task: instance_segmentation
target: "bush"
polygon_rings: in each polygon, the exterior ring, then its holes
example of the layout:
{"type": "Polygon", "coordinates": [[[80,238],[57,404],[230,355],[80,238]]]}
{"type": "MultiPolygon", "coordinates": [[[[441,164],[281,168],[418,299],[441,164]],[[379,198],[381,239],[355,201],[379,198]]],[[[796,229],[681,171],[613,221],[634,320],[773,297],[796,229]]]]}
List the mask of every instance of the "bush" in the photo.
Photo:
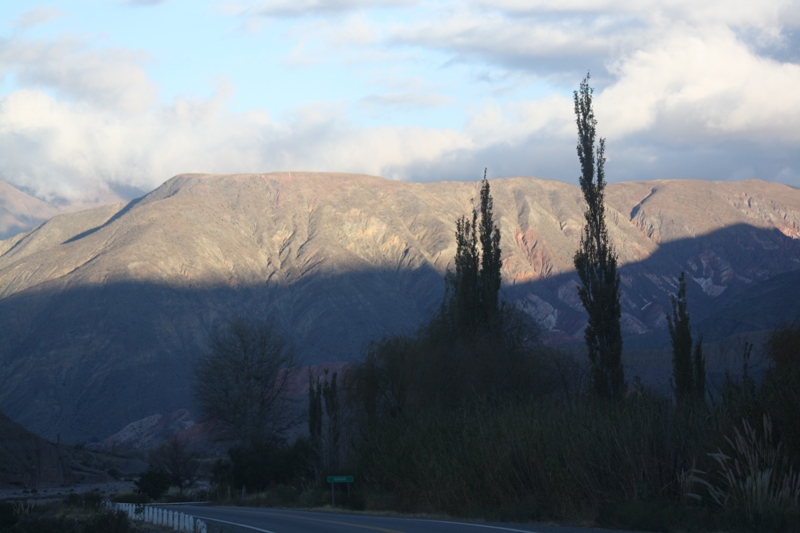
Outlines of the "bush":
{"type": "Polygon", "coordinates": [[[8,502],[0,502],[0,530],[7,528],[15,524],[17,520],[17,516],[15,512],[14,508],[12,504],[8,502]]]}
{"type": "Polygon", "coordinates": [[[123,492],[115,495],[110,499],[114,502],[125,503],[140,504],[144,504],[149,503],[150,499],[147,495],[143,493],[123,492]]]}
{"type": "Polygon", "coordinates": [[[228,451],[229,461],[218,461],[213,470],[213,483],[219,487],[229,486],[232,492],[236,493],[244,486],[248,492],[259,492],[276,485],[307,484],[313,479],[314,452],[305,439],[299,439],[291,446],[261,443],[247,447],[233,447],[228,451]]]}
{"type": "Polygon", "coordinates": [[[88,526],[84,531],[87,533],[127,533],[131,530],[129,518],[123,511],[105,511],[96,513],[89,522],[88,526]]]}
{"type": "Polygon", "coordinates": [[[140,493],[155,501],[166,493],[170,485],[170,476],[163,470],[159,468],[149,467],[140,477],[135,484],[140,493]]]}
{"type": "Polygon", "coordinates": [[[13,533],[127,533],[131,531],[130,523],[126,514],[119,511],[97,510],[88,517],[77,518],[61,514],[57,516],[50,516],[40,513],[27,515],[16,523],[10,530],[13,533]]]}
{"type": "Polygon", "coordinates": [[[103,498],[99,492],[85,492],[81,493],[71,493],[63,500],[65,507],[77,508],[87,510],[95,510],[100,509],[103,498]]]}
{"type": "Polygon", "coordinates": [[[669,400],[646,396],[631,398],[617,405],[587,401],[566,402],[538,401],[499,404],[485,403],[456,410],[419,411],[394,420],[387,420],[366,436],[357,453],[357,474],[372,494],[389,494],[402,511],[441,512],[466,516],[485,516],[488,511],[507,508],[509,513],[520,515],[520,509],[528,508],[527,518],[562,518],[579,515],[613,501],[679,500],[684,496],[678,473],[711,462],[705,454],[708,424],[703,412],[678,413],[669,400]]]}

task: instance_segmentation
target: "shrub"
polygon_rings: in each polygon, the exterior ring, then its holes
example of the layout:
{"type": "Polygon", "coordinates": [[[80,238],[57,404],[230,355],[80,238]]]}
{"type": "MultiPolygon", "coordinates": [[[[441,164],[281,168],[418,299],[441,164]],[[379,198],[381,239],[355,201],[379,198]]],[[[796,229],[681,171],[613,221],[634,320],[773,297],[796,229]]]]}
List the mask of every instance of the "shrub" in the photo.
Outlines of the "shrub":
{"type": "Polygon", "coordinates": [[[170,480],[170,476],[163,470],[159,468],[150,467],[141,475],[139,479],[135,484],[140,493],[145,495],[149,498],[156,500],[166,493],[169,488],[170,480]]]}
{"type": "Polygon", "coordinates": [[[90,521],[84,533],[128,533],[131,529],[128,515],[121,511],[103,511],[95,514],[90,521]]]}
{"type": "Polygon", "coordinates": [[[313,479],[314,452],[305,439],[299,439],[291,446],[261,443],[245,447],[236,447],[229,450],[229,461],[217,461],[213,471],[213,483],[219,487],[229,486],[234,493],[244,487],[251,492],[259,492],[276,485],[303,484],[313,479]]]}
{"type": "Polygon", "coordinates": [[[103,498],[99,492],[85,492],[81,493],[70,493],[63,501],[66,507],[78,508],[86,510],[95,510],[100,508],[102,503],[103,498]]]}
{"type": "Polygon", "coordinates": [[[683,491],[678,472],[711,462],[704,452],[709,430],[704,411],[677,412],[669,400],[647,396],[630,398],[617,405],[587,401],[561,402],[543,400],[524,402],[484,403],[455,410],[440,409],[415,412],[398,419],[387,420],[364,438],[355,458],[359,478],[372,503],[383,498],[405,511],[432,512],[482,516],[504,509],[519,519],[561,518],[580,515],[614,501],[682,500],[683,491]]]}
{"type": "Polygon", "coordinates": [[[742,430],[734,428],[734,436],[725,438],[727,445],[726,453],[721,450],[709,454],[716,462],[716,475],[712,477],[704,472],[697,472],[696,480],[705,487],[711,500],[723,509],[741,511],[748,522],[752,522],[757,516],[772,515],[782,515],[800,512],[800,472],[794,470],[783,450],[782,442],[773,440],[771,419],[765,414],[763,420],[763,431],[759,432],[745,420],[742,421],[742,430]]]}

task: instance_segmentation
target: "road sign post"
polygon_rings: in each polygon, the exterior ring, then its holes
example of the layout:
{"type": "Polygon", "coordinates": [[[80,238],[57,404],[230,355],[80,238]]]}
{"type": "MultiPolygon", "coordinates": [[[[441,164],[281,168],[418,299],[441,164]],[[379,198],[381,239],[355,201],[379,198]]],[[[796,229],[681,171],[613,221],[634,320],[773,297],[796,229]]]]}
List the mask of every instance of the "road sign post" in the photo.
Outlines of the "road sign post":
{"type": "Polygon", "coordinates": [[[328,476],[327,481],[331,484],[332,498],[332,506],[335,507],[335,492],[334,488],[336,483],[347,483],[348,495],[348,500],[350,497],[350,485],[353,481],[353,476],[328,476]]]}

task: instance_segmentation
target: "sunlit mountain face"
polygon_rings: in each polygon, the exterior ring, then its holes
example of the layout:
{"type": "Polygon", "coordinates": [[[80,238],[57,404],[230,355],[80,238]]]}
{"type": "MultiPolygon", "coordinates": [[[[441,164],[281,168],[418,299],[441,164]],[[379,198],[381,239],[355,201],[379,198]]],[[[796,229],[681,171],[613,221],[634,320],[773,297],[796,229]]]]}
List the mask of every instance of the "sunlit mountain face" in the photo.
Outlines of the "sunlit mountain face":
{"type": "Polygon", "coordinates": [[[0,180],[0,239],[5,239],[32,229],[60,212],[60,209],[19,190],[5,182],[0,180]]]}
{"type": "MultiPolygon", "coordinates": [[[[436,310],[444,290],[443,277],[455,256],[455,221],[475,206],[479,182],[408,183],[361,175],[320,173],[274,173],[233,175],[179,175],[138,200],[55,216],[35,229],[0,242],[0,381],[0,410],[40,435],[74,442],[105,438],[134,420],[193,406],[190,389],[192,360],[204,349],[209,330],[235,316],[273,320],[291,340],[302,364],[357,360],[365,342],[385,334],[413,331],[436,310]]],[[[755,318],[779,315],[759,287],[800,270],[800,191],[784,185],[759,181],[723,182],[664,180],[610,184],[606,195],[609,235],[619,256],[624,334],[632,346],[638,338],[662,342],[670,296],[676,292],[678,275],[685,270],[693,325],[712,320],[724,311],[737,319],[713,326],[718,336],[766,327],[755,318]],[[746,295],[752,321],[734,311],[746,295]]],[[[586,315],[580,306],[572,261],[583,225],[583,199],[578,186],[526,177],[490,180],[495,220],[502,234],[504,298],[536,318],[547,342],[581,342],[586,315]]]]}

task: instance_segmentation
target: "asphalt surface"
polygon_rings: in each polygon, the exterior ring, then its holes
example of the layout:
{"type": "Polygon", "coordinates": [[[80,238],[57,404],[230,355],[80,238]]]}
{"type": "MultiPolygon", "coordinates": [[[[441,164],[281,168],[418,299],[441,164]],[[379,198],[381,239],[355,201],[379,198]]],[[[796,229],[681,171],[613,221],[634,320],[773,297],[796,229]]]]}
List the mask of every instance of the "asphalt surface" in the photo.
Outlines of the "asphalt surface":
{"type": "MultiPolygon", "coordinates": [[[[236,507],[179,505],[179,511],[205,520],[209,527],[209,531],[232,533],[347,533],[351,532],[362,533],[370,532],[393,533],[498,533],[506,532],[535,533],[588,533],[592,532],[613,533],[630,533],[618,531],[576,527],[527,524],[486,523],[377,516],[358,514],[335,513],[274,509],[236,507]]],[[[174,506],[162,506],[174,510],[174,506]]]]}

